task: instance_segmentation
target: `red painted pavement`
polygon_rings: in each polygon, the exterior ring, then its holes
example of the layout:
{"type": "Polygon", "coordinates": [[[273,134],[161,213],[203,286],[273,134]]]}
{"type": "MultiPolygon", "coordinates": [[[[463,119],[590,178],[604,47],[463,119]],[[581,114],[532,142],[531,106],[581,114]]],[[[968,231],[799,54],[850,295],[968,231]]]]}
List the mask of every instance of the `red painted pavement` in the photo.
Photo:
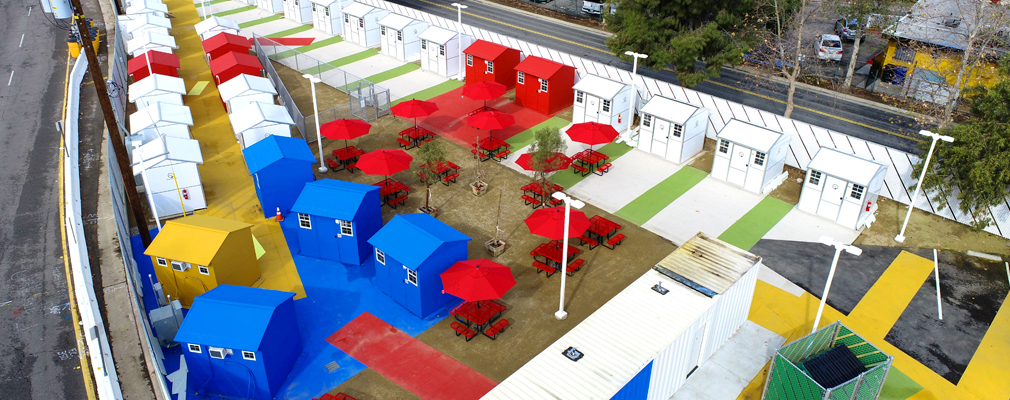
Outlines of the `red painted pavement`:
{"type": "Polygon", "coordinates": [[[325,340],[390,380],[423,399],[467,400],[478,399],[496,386],[496,382],[410,336],[369,313],[364,312],[325,340]]]}
{"type": "MultiPolygon", "coordinates": [[[[472,100],[462,96],[463,86],[444,94],[428,100],[436,103],[440,110],[427,117],[417,119],[418,124],[444,137],[464,146],[471,146],[479,139],[487,138],[490,132],[470,127],[466,122],[466,118],[470,112],[483,106],[485,101],[479,100],[472,100]]],[[[542,122],[551,117],[521,106],[503,97],[493,100],[488,100],[487,105],[505,113],[511,114],[515,118],[516,124],[508,128],[493,131],[494,137],[498,139],[505,140],[542,122]]]]}
{"type": "MultiPolygon", "coordinates": [[[[259,42],[261,46],[273,46],[280,45],[293,47],[310,45],[314,40],[314,38],[259,38],[259,42]]],[[[251,38],[249,39],[251,46],[255,39],[251,38]]]]}

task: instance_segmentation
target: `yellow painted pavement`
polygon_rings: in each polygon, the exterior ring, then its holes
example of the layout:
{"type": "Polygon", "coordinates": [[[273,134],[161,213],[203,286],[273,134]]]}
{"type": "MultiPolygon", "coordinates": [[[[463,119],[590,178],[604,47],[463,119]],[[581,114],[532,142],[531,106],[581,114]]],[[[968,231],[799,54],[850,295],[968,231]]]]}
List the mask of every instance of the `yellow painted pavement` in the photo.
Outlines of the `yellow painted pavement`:
{"type": "Polygon", "coordinates": [[[181,67],[178,75],[185,80],[191,94],[184,97],[185,104],[190,107],[194,121],[192,132],[193,138],[199,140],[205,163],[199,167],[209,208],[194,213],[245,222],[253,225],[252,232],[266,252],[259,260],[262,279],[253,286],[293,292],[296,299],[305,297],[304,289],[278,223],[270,219],[264,219],[255,191],[253,180],[246,168],[240,148],[232,131],[228,116],[220,100],[217,88],[213,81],[200,40],[193,27],[200,19],[192,0],[169,0],[165,3],[174,16],[172,34],[179,48],[176,52],[180,59],[181,67]]]}

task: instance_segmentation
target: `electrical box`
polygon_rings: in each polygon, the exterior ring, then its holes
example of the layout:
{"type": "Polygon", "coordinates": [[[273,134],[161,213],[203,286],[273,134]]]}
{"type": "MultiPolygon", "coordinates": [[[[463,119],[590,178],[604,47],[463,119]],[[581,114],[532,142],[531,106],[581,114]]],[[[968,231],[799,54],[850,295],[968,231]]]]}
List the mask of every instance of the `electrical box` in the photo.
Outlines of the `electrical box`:
{"type": "Polygon", "coordinates": [[[42,7],[44,12],[53,14],[54,18],[60,19],[71,18],[73,13],[71,5],[69,0],[41,0],[42,7]]]}
{"type": "Polygon", "coordinates": [[[150,311],[150,320],[160,344],[163,347],[171,347],[177,345],[174,338],[180,327],[183,320],[183,316],[181,304],[178,300],[173,300],[170,304],[150,311]]]}

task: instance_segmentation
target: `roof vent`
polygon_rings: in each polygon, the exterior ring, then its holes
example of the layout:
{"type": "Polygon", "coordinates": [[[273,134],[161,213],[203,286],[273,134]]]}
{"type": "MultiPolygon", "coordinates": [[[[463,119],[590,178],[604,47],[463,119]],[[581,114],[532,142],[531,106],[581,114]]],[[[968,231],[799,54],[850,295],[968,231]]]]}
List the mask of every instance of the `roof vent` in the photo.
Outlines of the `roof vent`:
{"type": "Polygon", "coordinates": [[[944,26],[951,28],[957,28],[960,24],[962,19],[958,18],[945,18],[943,22],[944,26]]]}
{"type": "Polygon", "coordinates": [[[562,354],[571,361],[576,362],[582,358],[585,354],[573,347],[570,347],[564,350],[562,354]]]}

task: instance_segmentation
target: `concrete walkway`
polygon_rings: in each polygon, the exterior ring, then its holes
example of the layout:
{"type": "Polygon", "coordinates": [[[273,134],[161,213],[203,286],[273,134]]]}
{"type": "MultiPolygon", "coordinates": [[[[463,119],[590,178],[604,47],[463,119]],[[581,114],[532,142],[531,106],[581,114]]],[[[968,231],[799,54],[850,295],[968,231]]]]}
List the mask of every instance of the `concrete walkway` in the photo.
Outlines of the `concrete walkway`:
{"type": "Polygon", "coordinates": [[[717,237],[758,203],[763,196],[748,192],[724,182],[708,177],[672,203],[642,226],[676,244],[684,243],[700,231],[717,237]]]}
{"type": "Polygon", "coordinates": [[[754,376],[758,375],[776,351],[785,341],[783,337],[750,321],[745,321],[743,325],[698,369],[692,374],[670,400],[712,400],[735,399],[742,393],[754,376]]]}

